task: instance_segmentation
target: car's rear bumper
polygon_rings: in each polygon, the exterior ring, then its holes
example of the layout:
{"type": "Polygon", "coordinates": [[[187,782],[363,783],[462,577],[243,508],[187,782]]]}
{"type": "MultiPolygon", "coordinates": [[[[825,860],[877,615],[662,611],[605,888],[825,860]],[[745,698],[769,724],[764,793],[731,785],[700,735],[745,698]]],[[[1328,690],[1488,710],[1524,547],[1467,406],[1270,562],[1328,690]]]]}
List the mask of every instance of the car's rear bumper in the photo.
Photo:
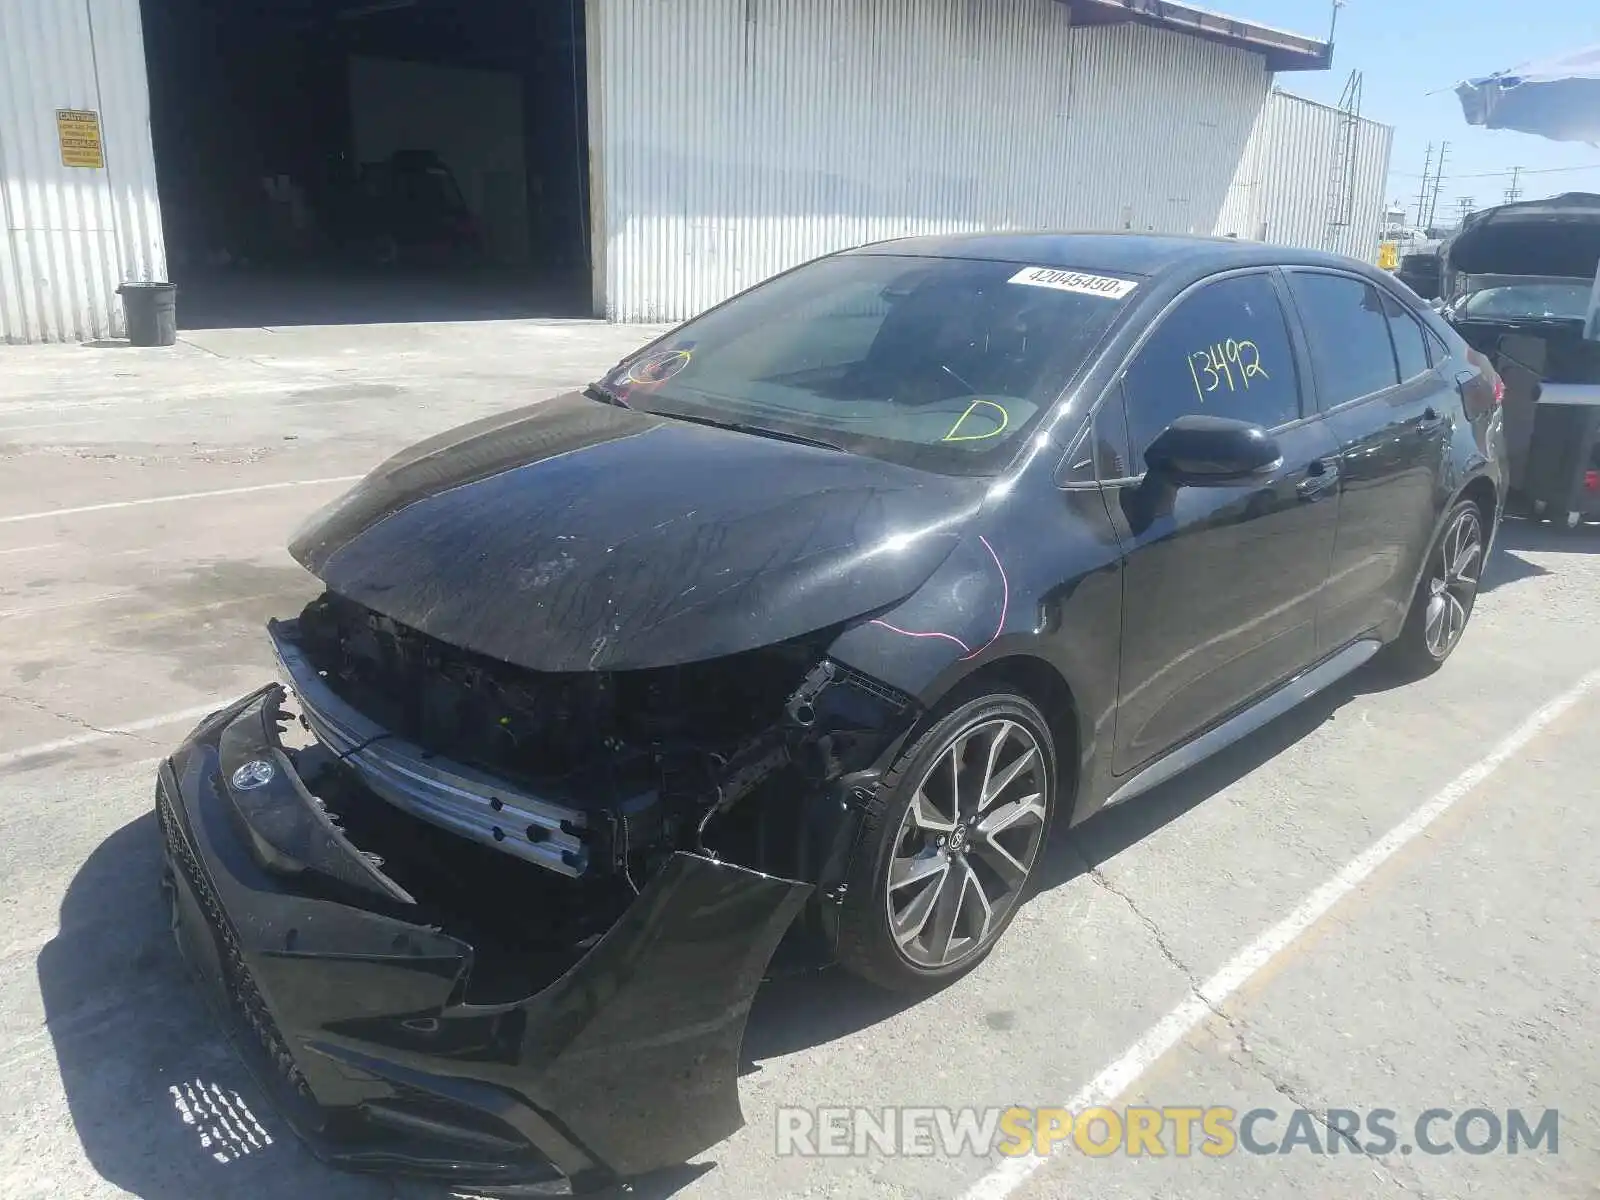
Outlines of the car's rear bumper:
{"type": "Polygon", "coordinates": [[[273,685],[207,718],[161,768],[155,795],[175,934],[244,1057],[289,1122],[320,1157],[342,1166],[424,1175],[465,1187],[565,1181],[577,1191],[683,1162],[742,1125],[736,1085],[745,1017],[771,954],[811,887],[689,854],[675,854],[598,943],[544,988],[512,1004],[470,1004],[464,998],[475,955],[472,946],[405,914],[409,898],[347,841],[302,784],[277,735],[281,689],[273,685]],[[230,782],[242,762],[271,763],[271,783],[242,791],[230,782]]]}

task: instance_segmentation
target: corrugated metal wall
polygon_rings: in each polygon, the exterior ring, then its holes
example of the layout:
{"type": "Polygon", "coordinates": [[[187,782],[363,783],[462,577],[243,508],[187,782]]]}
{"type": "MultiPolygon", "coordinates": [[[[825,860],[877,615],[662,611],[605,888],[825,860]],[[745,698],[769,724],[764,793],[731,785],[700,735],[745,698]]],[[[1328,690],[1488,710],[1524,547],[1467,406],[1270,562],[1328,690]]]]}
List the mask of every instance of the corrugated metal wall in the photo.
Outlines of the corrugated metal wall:
{"type": "Polygon", "coordinates": [[[122,280],[163,279],[165,268],[138,0],[0,0],[0,267],[0,342],[89,340],[122,334],[122,313],[115,289],[122,280]],[[100,115],[105,169],[63,167],[55,117],[59,109],[93,110],[100,115]]]}
{"type": "Polygon", "coordinates": [[[1392,128],[1366,119],[1358,122],[1349,176],[1337,166],[1343,115],[1337,109],[1275,90],[1262,110],[1214,231],[1279,244],[1334,251],[1376,263],[1393,135],[1392,128]],[[1353,175],[1353,199],[1333,203],[1332,187],[1337,173],[1346,189],[1353,175]],[[1341,208],[1348,214],[1348,224],[1332,225],[1329,218],[1341,208]]]}
{"type": "Polygon", "coordinates": [[[1261,56],[1143,25],[1071,28],[1065,5],[1044,0],[587,0],[596,292],[611,320],[681,320],[784,268],[848,245],[907,234],[1013,228],[1134,228],[1211,234],[1265,101],[1269,81],[1261,56]]]}

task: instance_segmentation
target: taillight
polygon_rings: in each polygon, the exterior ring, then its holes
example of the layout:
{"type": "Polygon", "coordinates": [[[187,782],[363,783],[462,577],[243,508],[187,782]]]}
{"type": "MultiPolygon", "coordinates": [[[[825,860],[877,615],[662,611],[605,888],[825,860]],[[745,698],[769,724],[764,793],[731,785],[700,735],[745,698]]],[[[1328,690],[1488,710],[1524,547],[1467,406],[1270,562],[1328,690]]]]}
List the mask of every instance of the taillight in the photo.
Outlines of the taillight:
{"type": "Polygon", "coordinates": [[[1496,373],[1493,378],[1493,404],[1498,407],[1502,405],[1505,392],[1505,387],[1503,379],[1496,373]]]}
{"type": "Polygon", "coordinates": [[[1600,492],[1600,470],[1587,470],[1585,474],[1585,490],[1591,492],[1600,492]]]}

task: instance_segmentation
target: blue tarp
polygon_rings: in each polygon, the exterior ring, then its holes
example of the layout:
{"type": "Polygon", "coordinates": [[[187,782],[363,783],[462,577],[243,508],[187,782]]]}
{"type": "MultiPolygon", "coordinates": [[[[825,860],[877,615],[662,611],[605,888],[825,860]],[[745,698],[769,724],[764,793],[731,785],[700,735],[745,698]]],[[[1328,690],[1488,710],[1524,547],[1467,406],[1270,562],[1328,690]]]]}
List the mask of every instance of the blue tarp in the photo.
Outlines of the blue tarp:
{"type": "Polygon", "coordinates": [[[1581,142],[1600,145],[1600,46],[1593,46],[1558,57],[1461,84],[1456,89],[1467,123],[1487,128],[1516,130],[1560,141],[1581,142]]]}

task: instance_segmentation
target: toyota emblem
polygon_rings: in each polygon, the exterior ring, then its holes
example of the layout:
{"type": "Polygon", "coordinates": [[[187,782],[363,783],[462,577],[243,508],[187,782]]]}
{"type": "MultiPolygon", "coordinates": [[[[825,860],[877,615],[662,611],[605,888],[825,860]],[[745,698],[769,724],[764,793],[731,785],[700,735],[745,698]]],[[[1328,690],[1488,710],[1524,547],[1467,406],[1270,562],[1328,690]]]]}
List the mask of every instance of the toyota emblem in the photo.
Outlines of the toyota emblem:
{"type": "Polygon", "coordinates": [[[231,780],[232,785],[236,790],[247,791],[262,787],[272,781],[275,775],[275,768],[271,762],[257,759],[249,761],[243,764],[232,773],[231,780]]]}

